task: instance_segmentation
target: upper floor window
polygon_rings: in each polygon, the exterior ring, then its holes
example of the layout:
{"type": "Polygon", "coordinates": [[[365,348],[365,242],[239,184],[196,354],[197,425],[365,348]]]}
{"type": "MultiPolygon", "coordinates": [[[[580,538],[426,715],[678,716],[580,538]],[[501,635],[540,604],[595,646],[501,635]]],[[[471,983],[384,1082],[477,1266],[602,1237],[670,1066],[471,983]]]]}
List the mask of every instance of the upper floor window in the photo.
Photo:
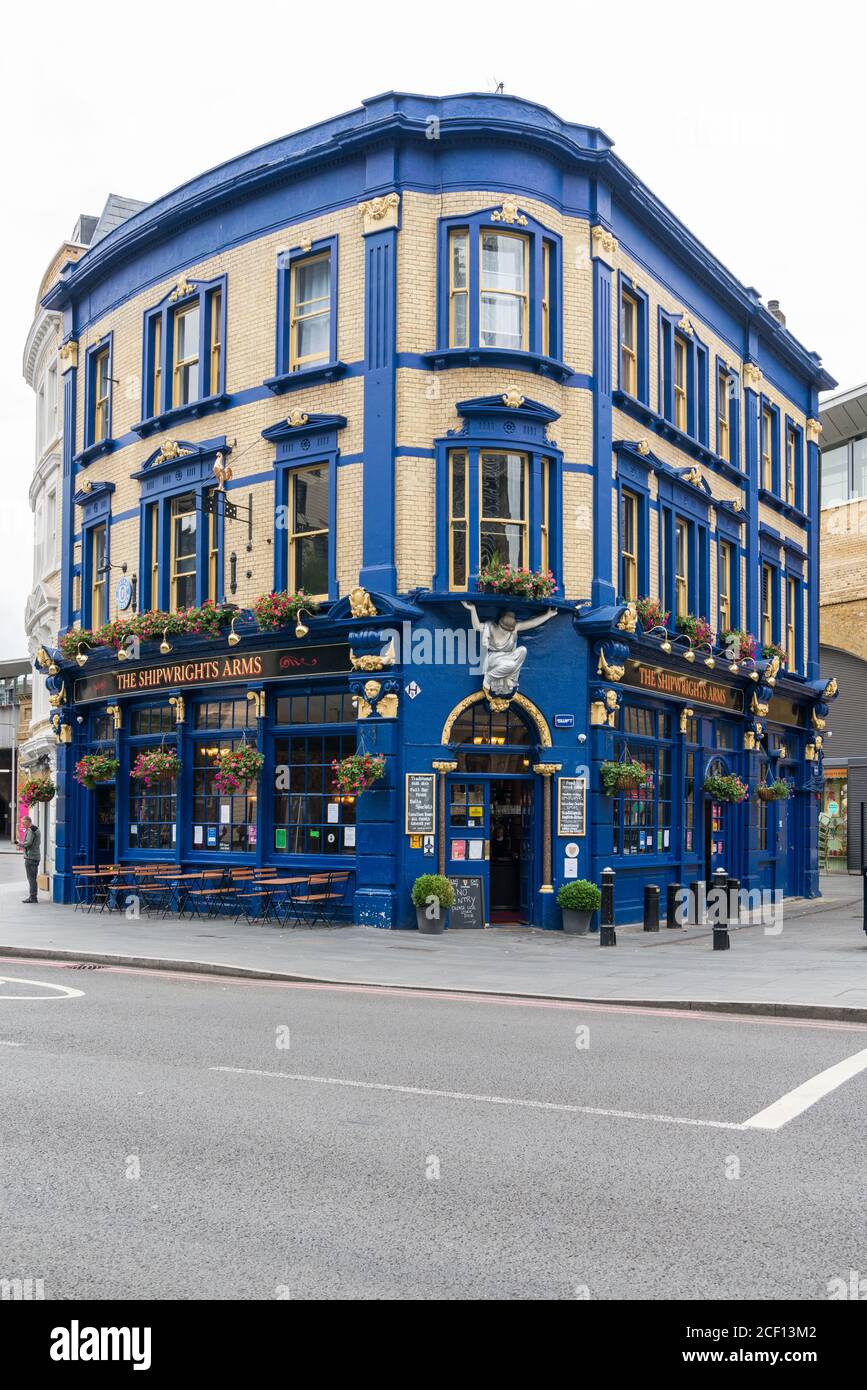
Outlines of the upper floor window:
{"type": "Polygon", "coordinates": [[[112,375],[111,365],[112,355],[112,338],[110,333],[87,350],[85,365],[85,398],[84,445],[86,449],[109,440],[111,435],[112,375]]]}
{"type": "Polygon", "coordinates": [[[769,645],[775,641],[775,600],[776,572],[772,564],[762,563],[762,586],[761,590],[762,610],[761,614],[762,626],[762,645],[769,645]]]}
{"type": "Polygon", "coordinates": [[[481,349],[530,352],[556,357],[561,353],[559,314],[559,240],[521,213],[510,219],[521,228],[493,227],[490,211],[454,223],[442,224],[440,258],[441,274],[439,346],[454,349],[481,349]]]}
{"type": "Polygon", "coordinates": [[[458,591],[466,589],[468,580],[468,461],[466,453],[454,451],[449,456],[449,589],[458,591]]]}
{"type": "Polygon", "coordinates": [[[674,574],[675,618],[685,617],[689,612],[689,552],[690,524],[680,517],[675,520],[675,569],[674,574]]]}
{"type": "Polygon", "coordinates": [[[821,454],[821,505],[826,506],[867,497],[867,436],[836,447],[824,450],[821,454]]]}
{"type": "Polygon", "coordinates": [[[480,561],[483,565],[495,558],[518,568],[527,566],[527,483],[528,473],[527,458],[524,454],[483,452],[480,459],[481,493],[480,535],[480,561]]]}
{"type": "Polygon", "coordinates": [[[797,450],[797,434],[794,426],[789,425],[786,432],[786,459],[785,482],[785,500],[789,505],[794,506],[796,502],[797,450]]]}
{"type": "Polygon", "coordinates": [[[195,606],[197,583],[197,543],[198,521],[196,502],[196,494],[191,492],[172,498],[170,504],[170,607],[172,611],[195,606]]]}
{"type": "Polygon", "coordinates": [[[799,671],[800,665],[797,637],[799,590],[799,584],[796,578],[789,576],[787,580],[787,617],[786,640],[786,665],[790,671],[799,671]]]}
{"type": "Polygon", "coordinates": [[[763,405],[761,413],[761,486],[767,491],[773,491],[774,415],[770,406],[763,405]]]}
{"type": "Polygon", "coordinates": [[[90,603],[89,624],[92,629],[96,629],[108,622],[107,587],[107,526],[105,522],[91,528],[89,532],[89,543],[90,603]]]}
{"type": "Polygon", "coordinates": [[[621,362],[620,383],[621,389],[633,396],[638,396],[638,306],[635,297],[624,289],[621,298],[621,362]]]}
{"type": "Polygon", "coordinates": [[[718,371],[717,386],[717,423],[718,427],[717,446],[717,451],[720,456],[727,461],[731,462],[731,416],[730,383],[729,373],[725,367],[720,367],[718,371]]]}
{"type": "Polygon", "coordinates": [[[199,305],[195,305],[175,313],[173,321],[174,333],[172,407],[184,405],[199,398],[199,340],[200,318],[199,305]]]}
{"type": "Polygon", "coordinates": [[[291,470],[288,477],[290,530],[288,539],[289,551],[289,587],[296,592],[302,589],[312,596],[321,599],[327,598],[329,590],[329,464],[323,463],[307,468],[291,470]]]}
{"type": "Polygon", "coordinates": [[[294,371],[314,363],[327,361],[330,353],[331,319],[331,255],[329,251],[293,263],[291,273],[291,299],[290,370],[294,371]]]}
{"type": "Polygon", "coordinates": [[[674,337],[674,370],[673,387],[674,409],[674,424],[681,430],[686,432],[688,427],[688,348],[685,340],[678,335],[674,337]]]}
{"type": "Polygon", "coordinates": [[[638,497],[633,493],[624,489],[621,493],[621,512],[620,525],[621,537],[620,598],[625,601],[632,601],[638,598],[638,497]]]}
{"type": "Polygon", "coordinates": [[[719,629],[721,633],[731,630],[734,626],[733,607],[732,601],[734,585],[734,548],[731,542],[725,541],[720,541],[719,552],[719,629]]]}
{"type": "Polygon", "coordinates": [[[481,267],[480,342],[488,348],[526,349],[528,345],[528,245],[526,237],[484,230],[481,240],[481,267]]]}
{"type": "Polygon", "coordinates": [[[212,401],[215,405],[225,386],[225,279],[209,282],[186,282],[171,293],[161,305],[146,315],[143,408],[145,421],[169,411],[212,401]],[[178,290],[186,288],[186,292],[178,298],[178,290]]]}

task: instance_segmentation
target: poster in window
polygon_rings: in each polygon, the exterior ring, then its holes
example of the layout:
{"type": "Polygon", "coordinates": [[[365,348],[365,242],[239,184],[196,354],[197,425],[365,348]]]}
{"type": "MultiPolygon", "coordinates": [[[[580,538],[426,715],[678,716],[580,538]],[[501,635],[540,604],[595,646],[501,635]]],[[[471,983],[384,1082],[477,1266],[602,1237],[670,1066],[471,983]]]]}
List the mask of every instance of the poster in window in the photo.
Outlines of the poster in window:
{"type": "Polygon", "coordinates": [[[466,840],[453,840],[451,848],[451,858],[454,860],[464,860],[466,857],[466,840]]]}
{"type": "Polygon", "coordinates": [[[275,831],[275,849],[280,850],[286,850],[287,846],[287,830],[278,828],[275,831]]]}

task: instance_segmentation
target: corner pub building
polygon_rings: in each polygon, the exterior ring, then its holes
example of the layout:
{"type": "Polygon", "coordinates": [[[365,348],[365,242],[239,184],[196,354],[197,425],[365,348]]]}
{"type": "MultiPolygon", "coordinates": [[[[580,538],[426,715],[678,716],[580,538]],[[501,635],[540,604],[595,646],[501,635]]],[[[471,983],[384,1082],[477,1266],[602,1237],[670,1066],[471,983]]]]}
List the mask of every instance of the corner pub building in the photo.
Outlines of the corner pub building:
{"type": "Polygon", "coordinates": [[[816,796],[822,785],[823,732],[836,686],[818,671],[818,393],[835,382],[752,289],[742,286],[618,158],[601,130],[565,122],[540,105],[500,94],[434,98],[390,92],[352,111],[229,161],[134,214],[62,271],[42,302],[63,315],[62,613],[58,647],[39,651],[59,747],[55,899],[70,902],[76,863],[113,862],[351,869],[353,920],[385,928],[415,925],[410,886],[423,871],[480,877],[485,922],[560,927],[555,892],[565,880],[617,870],[617,920],[639,919],[644,884],[700,881],[722,866],[745,887],[818,894],[816,796]],[[551,598],[501,597],[479,581],[496,561],[554,575],[551,598]],[[354,800],[334,791],[331,763],[358,750],[385,756],[386,776],[354,800]],[[218,794],[215,754],[247,742],[265,755],[263,775],[229,797],[218,794]],[[148,789],[128,775],[138,751],[176,749],[181,773],[148,789]],[[80,758],[102,750],[119,760],[116,778],[86,790],[73,775],[80,758]],[[153,613],[139,642],[118,651],[94,635],[107,624],[153,613]],[[601,768],[632,758],[643,765],[643,787],[607,796],[601,768]],[[740,805],[713,800],[703,785],[715,773],[740,775],[751,793],[740,805]],[[282,623],[256,605],[260,596],[305,591],[311,603],[282,623]],[[213,604],[202,632],[178,633],[165,615],[213,604]],[[755,789],[783,779],[788,799],[762,800],[755,789]],[[729,629],[755,635],[757,648],[725,641],[729,629]]]}

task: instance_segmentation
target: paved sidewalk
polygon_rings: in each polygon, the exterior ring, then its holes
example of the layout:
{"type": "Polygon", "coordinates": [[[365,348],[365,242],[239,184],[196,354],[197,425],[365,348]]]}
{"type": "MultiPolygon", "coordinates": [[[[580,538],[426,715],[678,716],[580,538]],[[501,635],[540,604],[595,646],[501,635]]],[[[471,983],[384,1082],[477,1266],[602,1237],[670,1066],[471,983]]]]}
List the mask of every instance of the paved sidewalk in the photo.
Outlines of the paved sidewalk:
{"type": "Polygon", "coordinates": [[[603,1001],[729,1008],[750,1006],[761,1011],[867,1021],[867,938],[862,929],[861,880],[834,876],[823,880],[824,898],[787,904],[779,933],[754,924],[731,929],[731,951],[714,953],[709,929],[667,930],[652,935],[634,927],[618,928],[616,949],[600,949],[597,935],[580,937],[529,929],[496,929],[478,932],[451,932],[439,937],[355,927],[311,931],[171,919],[128,921],[120,914],[90,915],[47,903],[34,908],[20,904],[20,883],[0,884],[0,956],[70,956],[75,959],[323,981],[603,1001]]]}

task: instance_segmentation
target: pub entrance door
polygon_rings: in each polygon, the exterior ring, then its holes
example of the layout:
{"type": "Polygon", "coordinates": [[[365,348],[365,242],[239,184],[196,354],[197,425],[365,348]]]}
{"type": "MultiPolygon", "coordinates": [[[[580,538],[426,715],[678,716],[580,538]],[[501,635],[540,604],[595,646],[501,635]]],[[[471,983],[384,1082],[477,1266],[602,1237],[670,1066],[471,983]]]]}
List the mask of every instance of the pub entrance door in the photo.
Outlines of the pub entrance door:
{"type": "Polygon", "coordinates": [[[517,778],[474,772],[470,774],[455,774],[449,780],[447,874],[477,874],[482,878],[485,920],[492,926],[527,924],[533,919],[534,827],[534,779],[530,777],[517,778]]]}

